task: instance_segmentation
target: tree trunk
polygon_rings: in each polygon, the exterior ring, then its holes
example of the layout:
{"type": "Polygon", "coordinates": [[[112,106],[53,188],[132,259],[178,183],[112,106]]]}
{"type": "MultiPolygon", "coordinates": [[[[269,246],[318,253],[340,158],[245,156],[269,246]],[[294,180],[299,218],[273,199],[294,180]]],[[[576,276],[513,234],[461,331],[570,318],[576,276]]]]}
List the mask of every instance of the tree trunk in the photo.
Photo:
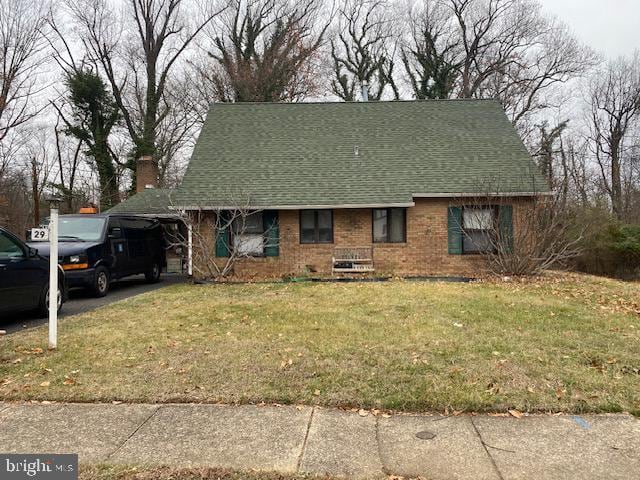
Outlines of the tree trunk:
{"type": "Polygon", "coordinates": [[[624,212],[622,198],[622,185],[621,178],[620,155],[620,139],[618,134],[614,133],[611,144],[611,197],[613,213],[618,220],[622,220],[624,216],[624,212]]]}
{"type": "Polygon", "coordinates": [[[100,211],[105,211],[119,203],[119,189],[118,180],[114,165],[108,152],[108,148],[106,144],[96,144],[95,159],[97,168],[100,187],[100,211]]]}

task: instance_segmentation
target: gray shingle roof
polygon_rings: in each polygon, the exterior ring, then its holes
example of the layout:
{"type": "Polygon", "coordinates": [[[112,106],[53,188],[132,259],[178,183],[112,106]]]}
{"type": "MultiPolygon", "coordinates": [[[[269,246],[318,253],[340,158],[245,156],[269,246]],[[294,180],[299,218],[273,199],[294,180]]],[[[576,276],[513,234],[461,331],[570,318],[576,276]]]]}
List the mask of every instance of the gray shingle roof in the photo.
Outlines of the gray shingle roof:
{"type": "Polygon", "coordinates": [[[130,197],[126,200],[114,206],[105,213],[124,214],[170,215],[176,213],[169,210],[174,190],[166,189],[147,189],[130,197]]]}
{"type": "Polygon", "coordinates": [[[181,186],[177,190],[174,200],[176,206],[217,207],[245,203],[258,207],[275,207],[401,204],[411,204],[414,194],[439,195],[495,191],[507,193],[548,191],[547,185],[498,102],[491,100],[441,100],[433,101],[356,102],[352,103],[255,103],[216,104],[211,107],[181,186]]]}

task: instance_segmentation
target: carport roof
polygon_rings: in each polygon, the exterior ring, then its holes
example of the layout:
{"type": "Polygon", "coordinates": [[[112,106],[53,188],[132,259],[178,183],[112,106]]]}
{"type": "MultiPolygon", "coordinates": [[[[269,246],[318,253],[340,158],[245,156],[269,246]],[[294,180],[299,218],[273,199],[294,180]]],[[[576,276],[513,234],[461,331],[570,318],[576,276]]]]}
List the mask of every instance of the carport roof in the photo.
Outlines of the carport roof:
{"type": "Polygon", "coordinates": [[[171,216],[177,213],[168,209],[171,202],[171,198],[174,190],[168,189],[154,189],[150,188],[135,194],[124,201],[116,205],[104,213],[119,214],[135,214],[142,215],[171,216]]]}

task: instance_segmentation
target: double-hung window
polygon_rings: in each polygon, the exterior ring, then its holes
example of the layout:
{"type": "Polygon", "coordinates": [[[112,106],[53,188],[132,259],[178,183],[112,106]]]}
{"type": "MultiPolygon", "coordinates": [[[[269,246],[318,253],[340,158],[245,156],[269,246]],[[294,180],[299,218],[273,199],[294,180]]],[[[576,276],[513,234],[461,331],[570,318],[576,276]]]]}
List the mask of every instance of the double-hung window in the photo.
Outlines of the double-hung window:
{"type": "Polygon", "coordinates": [[[321,243],[333,243],[333,210],[300,210],[300,242],[304,244],[321,243]]]}
{"type": "Polygon", "coordinates": [[[235,218],[232,224],[233,240],[233,248],[239,254],[245,256],[260,256],[264,255],[265,240],[264,235],[264,225],[262,212],[257,212],[247,215],[243,215],[235,218]]]}
{"type": "Polygon", "coordinates": [[[497,216],[497,211],[495,207],[491,206],[473,206],[462,208],[462,245],[464,253],[489,253],[495,249],[495,240],[497,216]]]}
{"type": "Polygon", "coordinates": [[[389,208],[385,209],[372,209],[373,243],[401,243],[406,242],[406,209],[402,208],[389,208]]]}

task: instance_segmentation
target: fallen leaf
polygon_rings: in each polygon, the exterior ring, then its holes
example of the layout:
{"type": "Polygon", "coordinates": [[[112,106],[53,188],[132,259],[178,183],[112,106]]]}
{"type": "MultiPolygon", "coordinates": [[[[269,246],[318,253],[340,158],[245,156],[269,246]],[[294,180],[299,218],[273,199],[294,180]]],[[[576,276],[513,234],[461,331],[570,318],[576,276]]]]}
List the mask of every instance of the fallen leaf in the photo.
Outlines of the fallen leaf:
{"type": "Polygon", "coordinates": [[[39,385],[42,387],[49,387],[50,385],[50,381],[44,381],[39,385]]]}
{"type": "Polygon", "coordinates": [[[520,411],[513,409],[512,410],[508,410],[508,413],[512,416],[519,419],[523,417],[523,415],[520,411]]]}
{"type": "Polygon", "coordinates": [[[361,409],[358,411],[359,416],[364,417],[368,416],[369,414],[369,412],[367,410],[361,409]]]}

